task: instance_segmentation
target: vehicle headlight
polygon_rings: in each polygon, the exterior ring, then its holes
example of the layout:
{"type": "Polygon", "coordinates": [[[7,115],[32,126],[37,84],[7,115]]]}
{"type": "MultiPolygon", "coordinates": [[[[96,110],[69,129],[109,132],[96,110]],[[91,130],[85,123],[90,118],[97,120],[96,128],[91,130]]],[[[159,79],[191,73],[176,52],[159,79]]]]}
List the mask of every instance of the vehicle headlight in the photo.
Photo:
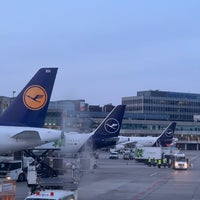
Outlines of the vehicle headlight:
{"type": "Polygon", "coordinates": [[[6,180],[11,180],[11,177],[10,176],[6,176],[6,180]]]}
{"type": "Polygon", "coordinates": [[[188,164],[186,162],[184,165],[185,168],[188,168],[188,164]]]}
{"type": "Polygon", "coordinates": [[[175,167],[178,168],[179,167],[178,163],[175,163],[175,167]]]}

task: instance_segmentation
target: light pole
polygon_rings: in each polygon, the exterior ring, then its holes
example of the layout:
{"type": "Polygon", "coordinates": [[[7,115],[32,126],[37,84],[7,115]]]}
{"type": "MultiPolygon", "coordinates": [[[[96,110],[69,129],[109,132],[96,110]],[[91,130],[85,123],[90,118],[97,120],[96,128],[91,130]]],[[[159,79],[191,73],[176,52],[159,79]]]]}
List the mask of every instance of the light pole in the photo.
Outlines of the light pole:
{"type": "Polygon", "coordinates": [[[13,100],[16,92],[16,91],[13,91],[13,100]]]}

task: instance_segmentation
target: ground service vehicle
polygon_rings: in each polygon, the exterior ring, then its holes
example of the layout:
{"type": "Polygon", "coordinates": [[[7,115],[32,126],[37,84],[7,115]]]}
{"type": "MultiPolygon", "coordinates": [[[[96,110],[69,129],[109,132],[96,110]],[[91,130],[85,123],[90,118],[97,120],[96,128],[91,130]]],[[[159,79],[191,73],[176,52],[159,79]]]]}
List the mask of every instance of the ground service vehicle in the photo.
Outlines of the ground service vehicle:
{"type": "MultiPolygon", "coordinates": [[[[27,166],[35,160],[31,157],[23,157],[22,159],[18,160],[13,160],[15,159],[9,160],[2,160],[0,163],[0,178],[6,179],[8,177],[12,180],[22,182],[26,180],[27,172],[27,166]]],[[[38,170],[38,177],[45,178],[58,176],[58,174],[62,174],[64,173],[66,169],[64,167],[65,163],[63,158],[56,158],[46,157],[46,158],[38,163],[37,172],[38,170]]]]}
{"type": "Polygon", "coordinates": [[[0,162],[0,178],[1,178],[5,179],[9,177],[12,181],[13,180],[17,181],[22,182],[26,180],[26,172],[25,172],[27,165],[21,160],[5,160],[0,162]]]}
{"type": "Polygon", "coordinates": [[[119,159],[119,156],[118,152],[111,152],[109,156],[109,159],[119,159]]]}
{"type": "Polygon", "coordinates": [[[134,154],[131,152],[125,152],[123,155],[123,159],[126,160],[133,160],[134,158],[134,154]]]}
{"type": "Polygon", "coordinates": [[[145,147],[139,146],[141,147],[136,147],[134,152],[134,156],[135,160],[141,162],[146,162],[150,157],[150,159],[154,159],[159,160],[157,159],[162,159],[162,154],[163,152],[162,147],[145,147]]]}
{"type": "Polygon", "coordinates": [[[24,199],[27,200],[77,200],[77,196],[75,192],[74,191],[66,190],[63,189],[63,184],[57,183],[56,180],[53,184],[47,180],[49,180],[47,177],[46,181],[41,184],[40,179],[39,180],[37,175],[36,165],[33,163],[32,163],[28,166],[27,175],[27,184],[31,189],[31,195],[28,196],[24,199]]]}
{"type": "Polygon", "coordinates": [[[172,168],[175,169],[182,169],[187,170],[189,166],[189,159],[187,158],[186,157],[184,153],[176,153],[178,154],[174,154],[172,157],[172,168]]]}
{"type": "Polygon", "coordinates": [[[75,200],[75,197],[74,192],[70,191],[60,190],[45,190],[43,191],[36,191],[36,193],[28,196],[24,199],[26,200],[75,200]]]}

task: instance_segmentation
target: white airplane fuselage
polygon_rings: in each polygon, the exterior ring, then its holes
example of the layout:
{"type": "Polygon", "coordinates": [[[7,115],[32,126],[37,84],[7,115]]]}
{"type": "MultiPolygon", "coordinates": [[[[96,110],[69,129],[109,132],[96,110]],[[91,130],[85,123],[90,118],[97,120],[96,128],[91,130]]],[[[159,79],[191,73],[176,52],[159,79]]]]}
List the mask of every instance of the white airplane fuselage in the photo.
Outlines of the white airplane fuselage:
{"type": "Polygon", "coordinates": [[[145,137],[132,137],[120,136],[118,137],[119,139],[117,144],[129,143],[133,143],[138,145],[147,146],[151,146],[157,141],[158,137],[147,136],[145,137]]]}
{"type": "Polygon", "coordinates": [[[60,149],[61,154],[76,154],[80,152],[84,152],[88,151],[91,152],[95,149],[97,149],[108,146],[113,143],[116,144],[116,137],[118,137],[123,117],[125,109],[125,105],[119,105],[115,107],[114,107],[110,113],[107,116],[93,132],[87,133],[68,132],[64,132],[61,137],[61,140],[56,141],[53,143],[35,147],[35,149],[41,150],[48,149],[60,149]]]}
{"type": "Polygon", "coordinates": [[[28,148],[32,148],[38,145],[40,145],[57,140],[59,139],[61,135],[61,131],[48,129],[44,128],[23,127],[16,126],[0,126],[0,155],[8,153],[11,153],[27,149],[28,148]]]}
{"type": "Polygon", "coordinates": [[[64,146],[62,146],[61,151],[64,152],[74,154],[78,153],[78,152],[80,149],[86,142],[91,137],[92,133],[66,133],[64,139],[64,146]]]}
{"type": "Polygon", "coordinates": [[[62,144],[57,146],[56,147],[55,142],[53,142],[36,147],[36,148],[40,149],[44,148],[45,149],[49,149],[60,148],[61,155],[62,154],[77,154],[81,148],[89,139],[93,134],[93,132],[91,133],[83,133],[71,132],[69,133],[64,133],[64,138],[63,136],[62,144]]]}

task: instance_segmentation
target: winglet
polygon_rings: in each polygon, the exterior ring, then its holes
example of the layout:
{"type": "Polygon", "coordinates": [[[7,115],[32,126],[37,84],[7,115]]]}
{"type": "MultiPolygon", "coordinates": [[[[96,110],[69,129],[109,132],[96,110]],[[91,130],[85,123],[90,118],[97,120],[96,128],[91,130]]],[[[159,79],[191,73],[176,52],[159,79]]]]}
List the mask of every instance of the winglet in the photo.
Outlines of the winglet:
{"type": "Polygon", "coordinates": [[[116,139],[119,135],[124,114],[126,106],[124,105],[119,105],[113,108],[113,109],[97,128],[94,132],[93,136],[92,137],[93,143],[93,147],[96,148],[101,148],[105,146],[115,145],[116,144],[116,140],[112,140],[115,138],[116,139]]]}
{"type": "Polygon", "coordinates": [[[14,100],[12,104],[8,107],[0,117],[0,125],[17,126],[41,127],[43,127],[50,99],[58,68],[41,68],[28,83],[14,100]]]}
{"type": "Polygon", "coordinates": [[[171,144],[173,141],[174,134],[176,126],[176,122],[171,122],[165,129],[158,138],[156,142],[155,142],[153,146],[157,146],[159,145],[163,147],[165,147],[171,144]]]}

